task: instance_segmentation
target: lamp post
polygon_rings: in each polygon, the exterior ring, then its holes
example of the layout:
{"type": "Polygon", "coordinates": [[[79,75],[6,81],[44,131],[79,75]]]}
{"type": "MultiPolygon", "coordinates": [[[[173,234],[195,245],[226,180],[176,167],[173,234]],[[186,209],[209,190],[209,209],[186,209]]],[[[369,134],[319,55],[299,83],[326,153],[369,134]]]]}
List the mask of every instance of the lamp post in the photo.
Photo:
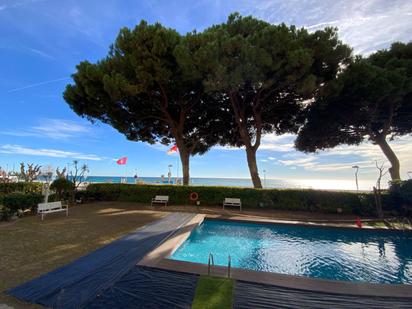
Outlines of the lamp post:
{"type": "Polygon", "coordinates": [[[352,168],[356,169],[355,174],[355,178],[357,191],[359,191],[358,180],[358,176],[359,166],[355,165],[356,166],[352,166],[352,168]]]}
{"type": "Polygon", "coordinates": [[[168,167],[169,171],[168,169],[168,182],[170,185],[171,181],[171,175],[172,177],[171,170],[172,164],[169,164],[168,167]]]}
{"type": "Polygon", "coordinates": [[[135,172],[134,178],[135,180],[135,184],[138,184],[138,178],[139,180],[138,174],[138,170],[136,167],[135,172]]]}

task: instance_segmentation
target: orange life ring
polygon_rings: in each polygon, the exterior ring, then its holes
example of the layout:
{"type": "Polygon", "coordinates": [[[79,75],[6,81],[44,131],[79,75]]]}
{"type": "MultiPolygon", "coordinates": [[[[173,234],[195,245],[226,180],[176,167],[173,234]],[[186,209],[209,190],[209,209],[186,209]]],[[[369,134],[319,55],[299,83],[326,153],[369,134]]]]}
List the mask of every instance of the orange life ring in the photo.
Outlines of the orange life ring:
{"type": "Polygon", "coordinates": [[[198,193],[196,192],[191,192],[189,197],[191,201],[197,201],[199,197],[198,193]]]}

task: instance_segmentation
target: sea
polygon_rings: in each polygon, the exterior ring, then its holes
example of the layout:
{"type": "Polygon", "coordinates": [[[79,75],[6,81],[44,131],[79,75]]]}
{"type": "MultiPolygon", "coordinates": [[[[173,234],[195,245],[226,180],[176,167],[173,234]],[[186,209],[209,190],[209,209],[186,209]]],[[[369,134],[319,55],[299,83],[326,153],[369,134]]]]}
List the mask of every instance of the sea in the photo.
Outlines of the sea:
{"type": "MultiPolygon", "coordinates": [[[[261,179],[263,188],[282,188],[311,189],[357,191],[355,179],[352,180],[342,179],[261,179]]],[[[167,177],[141,177],[137,178],[131,177],[105,176],[89,176],[84,180],[89,183],[125,183],[134,184],[138,183],[151,184],[176,184],[175,178],[171,178],[170,183],[167,177]]],[[[218,186],[241,187],[253,187],[251,179],[243,178],[200,178],[194,177],[190,179],[190,185],[199,186],[218,186]]],[[[358,180],[359,190],[366,191],[371,190],[374,184],[374,181],[358,180]]],[[[181,178],[177,182],[177,183],[181,183],[181,178]]]]}

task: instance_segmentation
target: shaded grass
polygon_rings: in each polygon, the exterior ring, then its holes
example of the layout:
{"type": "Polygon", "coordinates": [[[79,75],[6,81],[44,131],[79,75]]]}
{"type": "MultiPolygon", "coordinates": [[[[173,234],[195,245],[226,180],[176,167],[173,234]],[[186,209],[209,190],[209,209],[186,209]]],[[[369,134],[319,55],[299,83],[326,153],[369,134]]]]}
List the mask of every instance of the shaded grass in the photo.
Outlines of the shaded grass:
{"type": "Polygon", "coordinates": [[[62,213],[48,214],[42,222],[38,216],[29,216],[13,222],[0,223],[0,304],[5,303],[16,308],[29,307],[38,307],[23,303],[14,298],[4,294],[5,290],[9,289],[73,261],[78,258],[91,252],[134,230],[166,215],[168,213],[139,209],[130,205],[126,208],[121,205],[113,203],[96,204],[83,205],[70,208],[68,218],[62,213]]]}
{"type": "Polygon", "coordinates": [[[198,281],[194,300],[192,304],[192,309],[202,309],[206,308],[211,309],[219,309],[232,308],[233,294],[234,282],[232,279],[220,278],[205,276],[201,276],[198,281]]]}

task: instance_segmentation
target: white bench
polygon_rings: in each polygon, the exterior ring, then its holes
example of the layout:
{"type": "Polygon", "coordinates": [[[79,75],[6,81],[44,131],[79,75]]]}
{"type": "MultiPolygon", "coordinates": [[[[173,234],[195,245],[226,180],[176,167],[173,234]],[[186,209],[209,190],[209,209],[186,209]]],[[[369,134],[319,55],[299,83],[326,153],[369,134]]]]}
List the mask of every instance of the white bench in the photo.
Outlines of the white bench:
{"type": "Polygon", "coordinates": [[[151,206],[153,206],[154,203],[165,204],[163,205],[167,206],[169,201],[169,196],[165,196],[157,195],[156,197],[155,195],[155,199],[154,197],[151,202],[151,206]]]}
{"type": "Polygon", "coordinates": [[[225,198],[223,202],[223,209],[225,209],[225,206],[239,207],[241,212],[242,209],[241,202],[241,199],[239,198],[225,198]]]}
{"type": "Polygon", "coordinates": [[[66,212],[66,216],[68,216],[68,205],[62,205],[62,203],[63,202],[60,201],[56,202],[42,203],[38,204],[37,212],[40,216],[41,214],[41,219],[43,220],[44,215],[48,213],[60,212],[64,211],[66,212]]]}

